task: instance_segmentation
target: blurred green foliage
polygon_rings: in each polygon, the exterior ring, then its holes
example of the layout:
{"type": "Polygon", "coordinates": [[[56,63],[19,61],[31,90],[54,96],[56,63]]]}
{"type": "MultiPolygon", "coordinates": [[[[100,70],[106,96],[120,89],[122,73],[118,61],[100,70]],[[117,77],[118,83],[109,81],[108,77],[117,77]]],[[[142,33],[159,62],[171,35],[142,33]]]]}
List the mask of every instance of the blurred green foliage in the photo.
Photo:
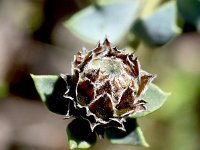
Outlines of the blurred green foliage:
{"type": "MultiPolygon", "coordinates": [[[[198,71],[188,72],[179,68],[177,70],[173,61],[176,61],[176,56],[170,56],[176,54],[170,50],[167,53],[168,44],[172,43],[178,38],[185,34],[189,31],[198,32],[200,27],[199,28],[200,13],[199,9],[200,3],[198,0],[130,0],[113,0],[109,1],[103,0],[92,0],[88,6],[79,10],[64,22],[65,27],[81,40],[92,44],[96,44],[100,40],[104,39],[106,35],[113,43],[126,45],[129,49],[133,48],[137,48],[137,53],[141,54],[144,58],[144,63],[150,68],[157,71],[161,79],[158,82],[162,87],[172,93],[168,101],[161,111],[152,115],[158,122],[163,121],[170,126],[162,129],[167,131],[165,144],[158,142],[156,142],[158,149],[173,149],[187,150],[192,149],[197,150],[200,146],[198,143],[199,135],[200,130],[198,126],[200,121],[200,112],[196,106],[200,105],[199,99],[200,97],[200,76],[198,71]],[[165,51],[160,47],[164,46],[165,51]],[[158,65],[151,65],[156,63],[158,65]],[[159,50],[162,52],[156,52],[159,50]],[[157,49],[157,51],[152,50],[157,49]]],[[[185,58],[185,63],[187,63],[187,55],[185,58]]],[[[184,63],[180,65],[184,68],[184,63]]]]}
{"type": "Polygon", "coordinates": [[[127,1],[122,1],[118,2],[114,1],[112,3],[108,1],[110,3],[96,3],[78,12],[71,17],[65,24],[65,26],[71,30],[76,35],[90,43],[96,44],[99,40],[103,41],[106,35],[113,43],[119,43],[123,37],[125,37],[129,30],[133,22],[137,17],[143,0],[125,0],[127,1]]]}
{"type": "Polygon", "coordinates": [[[189,22],[194,25],[197,29],[199,32],[200,30],[200,10],[199,12],[200,8],[200,1],[198,0],[177,0],[177,5],[179,12],[184,19],[185,21],[189,22]]]}
{"type": "MultiPolygon", "coordinates": [[[[104,1],[104,5],[100,5],[98,0],[89,7],[93,7],[94,12],[89,15],[85,13],[89,8],[86,8],[76,13],[65,22],[66,27],[82,40],[88,42],[88,39],[82,37],[90,37],[90,42],[95,43],[100,39],[104,38],[105,35],[111,38],[111,42],[120,44],[122,43],[130,48],[138,48],[136,52],[143,56],[145,64],[150,68],[152,68],[158,72],[159,84],[163,88],[171,92],[169,99],[163,108],[159,112],[152,115],[158,121],[163,121],[170,126],[162,129],[167,131],[164,143],[156,142],[158,149],[187,150],[191,149],[196,150],[200,148],[198,141],[200,138],[200,111],[197,109],[200,109],[200,75],[199,70],[188,71],[175,66],[174,62],[180,59],[181,52],[177,55],[171,51],[167,45],[174,42],[178,38],[185,34],[189,31],[198,32],[200,31],[200,0],[157,0],[153,1],[149,0],[141,0],[139,6],[136,1],[123,1],[113,0],[110,2],[104,1]],[[129,4],[130,2],[134,2],[130,5],[135,5],[138,11],[133,14],[126,12],[128,13],[116,14],[119,12],[126,9],[125,3],[129,4]],[[105,13],[104,8],[111,8],[119,11],[113,11],[105,13]],[[105,17],[96,17],[96,12],[105,17]],[[127,26],[124,18],[129,19],[131,23],[127,21],[127,26]],[[111,20],[113,15],[118,20],[111,20]],[[109,30],[103,30],[105,26],[109,30]],[[158,47],[163,46],[165,50],[158,47]],[[158,50],[153,51],[156,47],[158,50]],[[144,48],[149,50],[143,50],[144,48]],[[159,65],[154,65],[156,63],[159,65]]],[[[187,60],[187,56],[192,57],[192,55],[199,55],[199,52],[191,51],[191,56],[185,54],[185,61],[181,62],[181,67],[184,68],[184,64],[194,64],[199,67],[199,61],[191,59],[187,60]],[[195,61],[191,63],[187,61],[195,61]]],[[[191,65],[185,65],[186,68],[191,65]]]]}
{"type": "MultiPolygon", "coordinates": [[[[24,63],[29,67],[28,71],[37,74],[45,73],[47,67],[51,73],[58,73],[54,65],[58,62],[57,58],[62,59],[60,54],[56,50],[52,53],[52,46],[65,49],[67,57],[72,55],[77,48],[73,40],[82,45],[89,43],[96,44],[98,40],[107,37],[116,45],[127,47],[132,53],[134,48],[139,57],[143,66],[147,68],[150,72],[158,74],[155,83],[166,91],[170,92],[171,94],[164,106],[159,110],[148,117],[143,119],[138,119],[141,127],[144,131],[147,140],[151,146],[149,150],[199,150],[200,146],[199,140],[200,138],[200,80],[199,59],[200,55],[199,50],[199,33],[200,29],[199,24],[200,8],[200,4],[199,0],[105,0],[78,0],[72,1],[62,0],[56,1],[46,0],[44,8],[40,3],[44,3],[38,1],[34,4],[35,1],[11,1],[1,0],[1,27],[5,25],[7,30],[1,29],[7,34],[3,35],[1,31],[0,37],[5,37],[16,30],[15,26],[20,27],[19,33],[23,32],[27,41],[24,42],[26,46],[18,47],[18,49],[26,51],[16,51],[13,55],[14,59],[8,56],[9,52],[15,52],[13,49],[5,52],[6,56],[0,55],[4,58],[8,57],[8,62],[12,64],[11,60],[15,60],[14,63],[19,63],[15,56],[24,56],[28,58],[24,63]],[[60,45],[54,41],[49,40],[55,37],[55,30],[53,35],[52,33],[62,16],[67,16],[66,18],[62,18],[61,23],[64,19],[64,25],[66,29],[71,31],[76,38],[74,39],[70,33],[68,38],[59,33],[56,37],[60,37],[61,42],[66,44],[60,45]],[[52,54],[55,62],[49,63],[48,58],[52,54]],[[11,3],[13,7],[6,7],[3,1],[11,3]],[[45,49],[45,56],[40,50],[36,56],[37,49],[45,49]],[[98,14],[103,14],[104,17],[98,18],[98,14]],[[30,40],[34,39],[37,43],[31,43],[30,40]],[[45,48],[47,42],[50,46],[45,48]],[[7,25],[11,22],[11,28],[7,25]],[[109,13],[107,16],[104,10],[109,13]],[[28,55],[23,52],[28,51],[28,55]],[[126,10],[127,14],[122,11],[126,10]],[[39,48],[37,44],[41,44],[39,48]],[[2,21],[2,18],[7,19],[2,21]],[[131,5],[126,8],[130,3],[131,5]],[[35,62],[31,60],[35,59],[35,62]]],[[[5,78],[1,76],[0,93],[1,97],[9,96],[11,82],[4,82],[5,78]]],[[[15,45],[18,40],[21,36],[17,34],[11,34],[12,38],[3,43],[9,45],[15,45]]],[[[28,88],[28,82],[25,82],[24,87],[20,86],[16,86],[15,88],[30,96],[28,88]]],[[[113,149],[108,146],[103,144],[95,149],[113,149]]],[[[16,79],[14,81],[18,80],[19,74],[12,73],[7,78],[11,77],[16,79]]],[[[17,67],[15,65],[6,65],[2,63],[1,68],[11,66],[17,67]]],[[[117,149],[123,148],[118,145],[113,147],[117,149]]],[[[123,149],[133,149],[127,146],[123,149]]],[[[5,50],[1,46],[0,51],[5,50]]],[[[25,68],[15,68],[15,70],[25,68]]],[[[67,58],[62,61],[65,62],[67,58]]],[[[66,67],[65,66],[58,71],[66,67]]]]}
{"type": "Polygon", "coordinates": [[[174,1],[170,1],[162,5],[150,14],[142,18],[138,18],[138,19],[134,24],[132,28],[133,33],[139,38],[149,45],[152,46],[160,46],[165,44],[172,39],[181,33],[181,29],[177,26],[177,11],[176,6],[174,1]]]}
{"type": "Polygon", "coordinates": [[[160,46],[165,44],[176,37],[181,34],[184,27],[183,23],[180,24],[180,20],[185,23],[188,22],[194,24],[198,31],[199,27],[199,15],[200,17],[199,8],[200,4],[198,0],[168,0],[163,2],[162,0],[155,0],[153,3],[148,0],[127,0],[123,1],[119,0],[106,1],[100,0],[93,0],[91,5],[83,9],[76,13],[70,18],[65,22],[65,26],[77,36],[83,40],[87,42],[95,44],[99,40],[101,40],[107,36],[110,38],[113,43],[119,43],[125,39],[126,39],[128,44],[135,39],[139,39],[145,43],[150,46],[160,46]],[[132,37],[129,40],[128,42],[127,37],[132,37]]]}

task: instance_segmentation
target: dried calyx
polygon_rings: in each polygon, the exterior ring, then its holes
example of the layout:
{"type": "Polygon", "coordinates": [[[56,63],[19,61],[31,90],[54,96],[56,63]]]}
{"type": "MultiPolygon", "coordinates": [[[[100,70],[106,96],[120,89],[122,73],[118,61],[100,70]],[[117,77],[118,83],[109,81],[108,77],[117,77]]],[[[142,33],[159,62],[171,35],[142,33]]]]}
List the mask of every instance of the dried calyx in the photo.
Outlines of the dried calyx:
{"type": "Polygon", "coordinates": [[[140,95],[145,92],[148,87],[148,84],[153,80],[155,76],[142,70],[141,70],[139,62],[137,58],[134,54],[126,54],[123,50],[119,50],[116,48],[111,47],[110,42],[106,38],[102,45],[99,43],[95,49],[91,50],[86,50],[84,49],[76,54],[72,63],[72,75],[61,75],[66,82],[67,86],[67,90],[64,96],[69,102],[68,108],[68,112],[66,115],[67,118],[73,116],[82,118],[88,120],[92,131],[98,132],[102,131],[106,127],[115,127],[119,129],[125,130],[124,125],[123,125],[127,117],[128,117],[142,111],[148,111],[145,106],[146,102],[140,98],[140,95]]]}

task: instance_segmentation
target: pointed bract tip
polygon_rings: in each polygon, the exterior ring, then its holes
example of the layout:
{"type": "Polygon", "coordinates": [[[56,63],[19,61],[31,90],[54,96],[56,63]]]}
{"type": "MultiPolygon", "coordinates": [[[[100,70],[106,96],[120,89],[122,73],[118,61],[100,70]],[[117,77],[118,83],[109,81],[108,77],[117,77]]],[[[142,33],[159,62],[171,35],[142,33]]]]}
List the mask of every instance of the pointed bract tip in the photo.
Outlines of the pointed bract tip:
{"type": "Polygon", "coordinates": [[[100,40],[97,42],[97,46],[95,46],[99,48],[101,45],[100,40]]]}
{"type": "Polygon", "coordinates": [[[117,47],[113,47],[113,50],[118,51],[117,47]]]}
{"type": "Polygon", "coordinates": [[[108,46],[110,46],[110,43],[107,37],[106,37],[103,43],[103,45],[108,46]]]}

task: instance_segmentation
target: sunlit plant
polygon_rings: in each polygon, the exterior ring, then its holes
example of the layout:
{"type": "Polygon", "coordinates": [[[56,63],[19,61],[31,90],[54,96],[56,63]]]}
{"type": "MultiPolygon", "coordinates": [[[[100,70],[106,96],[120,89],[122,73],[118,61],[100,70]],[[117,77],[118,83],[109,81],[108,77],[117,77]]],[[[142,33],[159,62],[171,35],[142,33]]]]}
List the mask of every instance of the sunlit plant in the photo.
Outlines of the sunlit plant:
{"type": "Polygon", "coordinates": [[[148,145],[144,138],[141,130],[136,121],[137,117],[145,116],[161,107],[165,101],[168,95],[151,82],[152,82],[155,76],[141,69],[140,63],[135,54],[127,54],[124,50],[120,50],[115,47],[112,47],[107,37],[102,44],[98,43],[95,49],[89,50],[84,49],[76,54],[72,63],[72,71],[71,75],[62,74],[59,76],[55,75],[32,75],[36,88],[42,100],[49,110],[62,115],[66,118],[70,118],[73,117],[75,119],[67,126],[67,131],[69,143],[71,149],[78,148],[90,148],[96,141],[96,135],[101,138],[103,138],[105,134],[112,144],[128,144],[144,146],[148,146],[148,145]]]}

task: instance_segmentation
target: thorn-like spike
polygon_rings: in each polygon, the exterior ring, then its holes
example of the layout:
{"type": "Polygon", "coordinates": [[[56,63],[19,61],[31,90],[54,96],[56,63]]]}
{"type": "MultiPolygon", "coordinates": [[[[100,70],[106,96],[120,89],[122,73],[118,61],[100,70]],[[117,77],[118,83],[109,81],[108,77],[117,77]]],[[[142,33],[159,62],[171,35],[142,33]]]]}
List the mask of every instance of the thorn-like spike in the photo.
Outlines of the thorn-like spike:
{"type": "Polygon", "coordinates": [[[113,47],[113,50],[117,52],[118,51],[117,47],[113,47]]]}
{"type": "Polygon", "coordinates": [[[93,53],[96,55],[98,55],[100,52],[101,54],[102,48],[100,41],[97,43],[97,45],[95,49],[93,49],[93,53]]]}
{"type": "Polygon", "coordinates": [[[101,46],[100,40],[99,40],[96,47],[98,48],[102,47],[101,46]]]}
{"type": "Polygon", "coordinates": [[[108,46],[110,46],[110,43],[107,37],[106,37],[103,43],[103,45],[108,46]]]}

